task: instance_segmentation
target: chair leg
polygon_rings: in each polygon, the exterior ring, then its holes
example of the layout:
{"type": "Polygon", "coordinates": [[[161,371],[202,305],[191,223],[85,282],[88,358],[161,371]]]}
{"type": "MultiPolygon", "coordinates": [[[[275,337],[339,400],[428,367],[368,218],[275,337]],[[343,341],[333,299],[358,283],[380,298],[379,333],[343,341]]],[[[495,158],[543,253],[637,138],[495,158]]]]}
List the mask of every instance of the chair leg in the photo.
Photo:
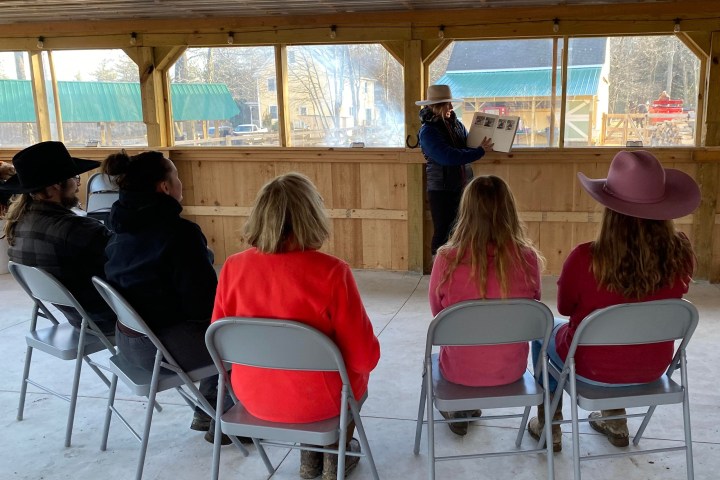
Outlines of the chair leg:
{"type": "Polygon", "coordinates": [[[65,443],[65,447],[71,447],[71,439],[77,400],[81,370],[83,359],[83,349],[85,333],[84,325],[80,331],[79,342],[79,348],[75,366],[74,376],[70,398],[70,405],[66,429],[65,443]]]}
{"type": "Polygon", "coordinates": [[[27,345],[23,375],[22,382],[20,392],[20,396],[17,417],[17,421],[22,421],[24,413],[24,406],[26,397],[30,366],[31,362],[33,347],[27,345]]]}
{"type": "Polygon", "coordinates": [[[144,462],[148,445],[150,429],[154,410],[150,405],[154,405],[158,387],[158,374],[159,372],[162,355],[159,351],[156,355],[152,379],[153,377],[148,397],[148,404],[145,417],[145,421],[136,473],[136,480],[141,480],[144,467],[144,462]]]}
{"type": "Polygon", "coordinates": [[[528,421],[529,415],[530,415],[531,407],[527,406],[524,410],[523,416],[521,420],[521,424],[517,435],[515,443],[516,447],[520,447],[525,431],[525,427],[528,421]]]}
{"type": "Polygon", "coordinates": [[[112,414],[113,414],[114,402],[116,392],[118,377],[113,374],[111,380],[110,389],[108,397],[108,401],[104,423],[102,440],[100,450],[105,451],[107,447],[107,443],[112,414]]]}
{"type": "Polygon", "coordinates": [[[374,480],[379,480],[379,477],[369,443],[367,439],[365,430],[360,417],[359,409],[355,400],[351,398],[350,405],[351,411],[360,441],[362,449],[365,453],[365,457],[370,465],[372,475],[374,480]]]}
{"type": "Polygon", "coordinates": [[[337,480],[343,480],[345,477],[345,455],[347,440],[347,421],[348,399],[351,393],[346,385],[343,385],[342,390],[342,399],[339,423],[340,421],[340,428],[338,442],[338,455],[337,476],[337,480]]]}
{"type": "Polygon", "coordinates": [[[574,476],[575,480],[581,480],[580,462],[579,441],[579,428],[578,413],[577,396],[575,376],[575,365],[573,359],[570,362],[570,391],[572,427],[573,460],[574,476]]]}
{"type": "Polygon", "coordinates": [[[646,413],[641,424],[633,438],[633,445],[638,447],[641,438],[657,406],[651,406],[646,413]]]}
{"type": "Polygon", "coordinates": [[[415,455],[419,455],[419,448],[421,436],[424,414],[426,395],[425,387],[426,375],[423,375],[423,379],[421,383],[420,401],[418,411],[414,449],[413,451],[415,455]]]}
{"type": "Polygon", "coordinates": [[[266,452],[259,439],[253,438],[253,443],[258,451],[258,452],[266,467],[270,476],[274,474],[276,470],[269,459],[266,452]]]}
{"type": "Polygon", "coordinates": [[[433,403],[432,381],[431,377],[432,373],[431,367],[427,361],[426,368],[426,378],[425,382],[426,390],[427,429],[428,445],[428,476],[429,480],[435,480],[435,462],[434,439],[434,418],[433,403]]]}
{"type": "Polygon", "coordinates": [[[686,351],[682,350],[680,365],[681,373],[681,382],[684,391],[683,400],[683,415],[685,439],[687,478],[689,480],[694,480],[694,472],[692,446],[689,395],[687,384],[686,351]]]}

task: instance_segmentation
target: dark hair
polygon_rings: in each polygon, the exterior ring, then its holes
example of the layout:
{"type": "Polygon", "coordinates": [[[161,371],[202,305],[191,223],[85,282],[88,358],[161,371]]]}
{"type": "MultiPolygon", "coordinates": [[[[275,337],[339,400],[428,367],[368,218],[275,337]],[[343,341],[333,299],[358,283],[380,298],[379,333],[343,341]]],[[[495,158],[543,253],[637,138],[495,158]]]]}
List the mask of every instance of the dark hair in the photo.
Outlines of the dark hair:
{"type": "Polygon", "coordinates": [[[157,183],[166,179],[171,170],[169,163],[165,158],[162,152],[156,151],[150,151],[131,156],[124,149],[119,153],[109,155],[102,164],[102,172],[114,178],[114,182],[123,190],[147,192],[155,191],[157,183]]]}

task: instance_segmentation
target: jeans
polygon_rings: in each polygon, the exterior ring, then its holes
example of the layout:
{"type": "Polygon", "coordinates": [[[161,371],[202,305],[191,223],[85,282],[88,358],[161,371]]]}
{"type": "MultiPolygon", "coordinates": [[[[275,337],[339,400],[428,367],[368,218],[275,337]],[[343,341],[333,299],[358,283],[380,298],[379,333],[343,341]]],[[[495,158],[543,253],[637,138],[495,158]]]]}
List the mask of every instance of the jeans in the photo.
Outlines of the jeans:
{"type": "Polygon", "coordinates": [[[456,191],[438,191],[432,190],[428,192],[428,198],[433,225],[433,236],[431,242],[431,252],[434,256],[438,249],[447,242],[451,231],[455,223],[462,193],[462,190],[456,191]]]}
{"type": "MultiPolygon", "coordinates": [[[[161,329],[155,333],[180,367],[187,372],[213,363],[204,342],[204,335],[207,325],[190,323],[184,323],[161,329]]],[[[131,337],[117,330],[116,335],[116,344],[118,349],[131,364],[148,371],[153,370],[157,350],[150,339],[145,336],[131,337]]],[[[218,374],[200,380],[199,389],[200,393],[215,407],[214,400],[217,396],[218,374]]]]}

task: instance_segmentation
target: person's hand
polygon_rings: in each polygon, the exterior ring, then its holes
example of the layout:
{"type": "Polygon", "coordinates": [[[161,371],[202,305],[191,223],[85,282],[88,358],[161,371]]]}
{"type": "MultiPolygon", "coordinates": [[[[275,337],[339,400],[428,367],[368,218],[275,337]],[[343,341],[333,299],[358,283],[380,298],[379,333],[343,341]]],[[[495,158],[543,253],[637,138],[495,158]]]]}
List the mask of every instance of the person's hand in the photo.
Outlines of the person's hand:
{"type": "Polygon", "coordinates": [[[480,145],[486,152],[493,151],[494,142],[490,139],[488,137],[484,137],[484,138],[480,145]]]}
{"type": "Polygon", "coordinates": [[[2,162],[0,162],[0,180],[4,181],[16,173],[15,170],[14,166],[10,163],[2,162]]]}

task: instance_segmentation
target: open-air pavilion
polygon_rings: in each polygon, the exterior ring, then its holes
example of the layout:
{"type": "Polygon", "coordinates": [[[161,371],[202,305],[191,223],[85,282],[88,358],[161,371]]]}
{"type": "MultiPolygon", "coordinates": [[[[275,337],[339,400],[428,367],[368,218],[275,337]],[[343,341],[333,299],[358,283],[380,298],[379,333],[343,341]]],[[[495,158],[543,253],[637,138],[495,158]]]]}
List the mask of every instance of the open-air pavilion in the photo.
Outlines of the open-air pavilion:
{"type": "MultiPolygon", "coordinates": [[[[420,1],[352,0],[295,1],[123,0],[0,0],[0,55],[19,53],[26,63],[26,79],[0,78],[0,83],[29,82],[14,94],[33,110],[32,115],[13,118],[19,106],[0,102],[0,137],[7,121],[30,125],[16,131],[21,141],[0,144],[0,160],[7,161],[27,143],[64,138],[62,121],[73,123],[62,99],[67,80],[57,80],[47,62],[54,53],[103,49],[122,51],[137,67],[132,117],[142,132],[128,148],[129,153],[158,148],[176,163],[184,186],[184,214],[202,227],[219,265],[231,254],[245,248],[236,235],[247,216],[259,187],[278,174],[296,170],[309,176],[321,191],[333,227],[327,250],[353,266],[384,352],[364,414],[382,478],[423,478],[426,456],[412,457],[413,417],[416,411],[422,345],[430,314],[426,299],[431,227],[424,192],[424,158],[416,146],[419,123],[415,101],[423,98],[429,82],[453,71],[438,66],[452,42],[543,39],[551,50],[548,80],[551,99],[541,105],[548,139],[537,132],[535,146],[518,145],[509,153],[491,153],[472,166],[477,174],[498,174],[509,182],[530,233],[547,260],[542,299],[553,307],[555,278],[572,246],[593,238],[600,218],[598,205],[578,187],[576,172],[601,178],[619,147],[579,146],[570,128],[579,112],[589,117],[578,129],[601,128],[590,120],[599,87],[582,99],[574,99],[570,44],[586,38],[669,38],[694,57],[695,70],[666,72],[667,84],[677,85],[678,76],[696,79],[683,100],[694,107],[683,114],[695,126],[689,143],[650,148],[665,166],[684,170],[699,182],[703,201],[697,211],[675,222],[688,234],[697,256],[696,281],[688,298],[699,306],[701,326],[690,346],[690,379],[697,479],[710,480],[718,477],[720,393],[713,381],[718,342],[720,262],[720,11],[717,1],[699,0],[486,0],[420,1]],[[400,70],[401,76],[387,76],[389,88],[382,92],[373,85],[375,102],[382,96],[397,103],[403,146],[366,147],[354,131],[343,134],[344,146],[297,147],[294,120],[304,107],[293,102],[295,47],[378,44],[400,70]],[[183,118],[170,73],[191,49],[266,49],[276,76],[259,82],[242,80],[251,117],[237,123],[256,123],[260,114],[276,145],[209,146],[185,145],[174,124],[183,118]],[[588,110],[572,112],[571,103],[588,101],[588,110]]],[[[14,421],[29,305],[8,275],[0,275],[2,308],[0,338],[8,365],[0,394],[6,440],[0,456],[0,478],[130,477],[136,451],[135,442],[118,440],[113,450],[100,454],[97,445],[105,390],[101,383],[84,382],[77,446],[63,450],[57,413],[64,405],[35,392],[26,422],[14,421]]],[[[149,452],[147,478],[202,478],[209,464],[210,447],[188,432],[182,405],[167,397],[170,408],[157,417],[149,452]]],[[[683,455],[670,454],[629,460],[589,463],[586,478],[677,479],[684,475],[683,455]]],[[[448,466],[440,478],[541,478],[540,458],[472,462],[448,466]]],[[[478,426],[466,440],[453,439],[447,431],[440,432],[449,445],[461,451],[512,437],[514,429],[488,430],[478,426]]],[[[224,452],[223,475],[265,479],[264,469],[255,455],[245,459],[224,452]]],[[[656,417],[649,442],[672,443],[683,433],[674,415],[656,417]]],[[[87,146],[90,138],[82,138],[70,152],[79,157],[101,160],[121,146],[87,146]]],[[[375,105],[363,104],[362,113],[342,106],[336,117],[377,118],[375,105]]],[[[558,455],[556,479],[572,478],[568,452],[558,455]]],[[[588,448],[601,450],[606,445],[587,428],[588,448]]],[[[291,459],[277,477],[295,478],[296,461],[291,459]]],[[[470,92],[462,97],[470,104],[484,97],[470,92]]],[[[140,414],[146,404],[125,398],[140,414]]],[[[615,87],[611,79],[601,75],[593,80],[615,87]]],[[[356,478],[371,478],[361,464],[356,478]]]]}

